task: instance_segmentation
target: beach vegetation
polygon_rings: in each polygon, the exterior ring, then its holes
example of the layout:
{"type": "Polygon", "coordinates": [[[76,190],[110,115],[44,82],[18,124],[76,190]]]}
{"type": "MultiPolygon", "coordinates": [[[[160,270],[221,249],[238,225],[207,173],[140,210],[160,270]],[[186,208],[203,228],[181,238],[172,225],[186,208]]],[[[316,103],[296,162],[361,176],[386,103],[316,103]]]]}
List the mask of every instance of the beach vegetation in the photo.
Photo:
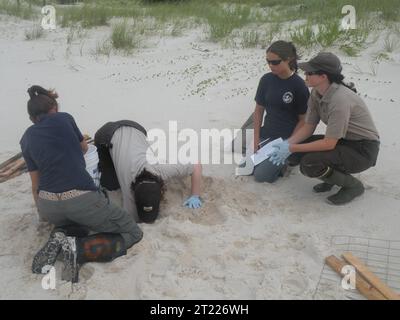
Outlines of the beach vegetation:
{"type": "MultiPolygon", "coordinates": [[[[340,23],[347,13],[342,13],[343,6],[348,5],[348,0],[225,0],[172,0],[168,1],[146,0],[86,0],[70,5],[59,5],[60,1],[51,2],[56,8],[58,26],[71,28],[79,26],[84,29],[108,25],[112,31],[111,42],[115,49],[140,47],[144,37],[161,36],[182,36],[188,29],[199,28],[205,31],[204,40],[219,43],[225,47],[264,48],[271,42],[279,38],[292,41],[302,50],[308,51],[335,47],[352,56],[356,55],[372,42],[378,40],[376,36],[386,25],[391,33],[398,34],[400,19],[400,7],[397,0],[352,0],[351,4],[355,10],[355,29],[343,30],[340,23]],[[112,23],[116,19],[134,20],[138,29],[133,35],[126,34],[133,29],[120,23],[112,23]]],[[[0,12],[26,19],[40,19],[40,10],[43,0],[0,0],[0,12]]],[[[388,38],[385,51],[396,50],[396,38],[388,38]]]]}
{"type": "Polygon", "coordinates": [[[115,49],[124,51],[126,53],[130,53],[134,49],[139,48],[142,42],[141,36],[144,32],[144,28],[137,28],[136,25],[132,25],[128,23],[128,20],[124,19],[125,20],[115,23],[112,27],[111,36],[110,38],[112,46],[115,49]]]}
{"type": "Polygon", "coordinates": [[[31,29],[29,29],[25,30],[25,40],[34,40],[43,37],[44,33],[44,31],[40,25],[36,24],[34,25],[33,25],[31,29]]]}

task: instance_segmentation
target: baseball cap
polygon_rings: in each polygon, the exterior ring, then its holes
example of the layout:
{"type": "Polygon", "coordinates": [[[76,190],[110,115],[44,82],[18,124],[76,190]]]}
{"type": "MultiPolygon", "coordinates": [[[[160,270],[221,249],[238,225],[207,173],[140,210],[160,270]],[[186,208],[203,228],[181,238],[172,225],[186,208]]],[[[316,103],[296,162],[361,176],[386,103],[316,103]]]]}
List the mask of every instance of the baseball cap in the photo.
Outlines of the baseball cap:
{"type": "Polygon", "coordinates": [[[151,223],[155,221],[158,216],[161,197],[161,183],[157,181],[151,180],[146,179],[135,184],[133,189],[134,189],[135,200],[136,204],[137,210],[138,215],[141,220],[146,223],[151,223]]]}
{"type": "Polygon", "coordinates": [[[299,68],[307,72],[324,71],[328,73],[335,74],[340,74],[342,70],[341,62],[337,56],[332,53],[328,52],[320,52],[320,53],[307,62],[300,63],[298,64],[299,68]]]}

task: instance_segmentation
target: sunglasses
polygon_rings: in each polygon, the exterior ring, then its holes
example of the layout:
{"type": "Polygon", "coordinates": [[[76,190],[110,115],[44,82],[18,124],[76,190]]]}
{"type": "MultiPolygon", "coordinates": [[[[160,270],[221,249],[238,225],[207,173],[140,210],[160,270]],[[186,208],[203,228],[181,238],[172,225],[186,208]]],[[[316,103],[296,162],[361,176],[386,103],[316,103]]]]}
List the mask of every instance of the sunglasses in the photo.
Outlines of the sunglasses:
{"type": "Polygon", "coordinates": [[[281,59],[277,60],[267,60],[269,59],[266,60],[269,65],[275,65],[273,66],[279,65],[282,61],[281,59]]]}
{"type": "Polygon", "coordinates": [[[320,71],[311,71],[307,72],[304,72],[304,74],[308,76],[317,75],[322,75],[322,72],[320,71]]]}

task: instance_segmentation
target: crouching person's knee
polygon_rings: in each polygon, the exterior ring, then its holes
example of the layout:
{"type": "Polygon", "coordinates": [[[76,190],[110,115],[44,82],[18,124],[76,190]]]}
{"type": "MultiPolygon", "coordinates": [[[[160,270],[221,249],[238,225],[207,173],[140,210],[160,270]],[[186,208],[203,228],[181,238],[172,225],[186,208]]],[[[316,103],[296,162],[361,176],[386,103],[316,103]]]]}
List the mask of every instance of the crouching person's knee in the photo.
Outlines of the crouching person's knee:
{"type": "Polygon", "coordinates": [[[281,168],[280,166],[276,166],[266,159],[264,162],[254,168],[254,177],[257,182],[265,182],[272,183],[276,181],[278,179],[281,168]]]}
{"type": "Polygon", "coordinates": [[[300,163],[300,170],[302,174],[308,177],[312,178],[316,178],[321,176],[326,170],[327,166],[317,159],[316,160],[313,154],[306,154],[302,159],[300,163]]]}

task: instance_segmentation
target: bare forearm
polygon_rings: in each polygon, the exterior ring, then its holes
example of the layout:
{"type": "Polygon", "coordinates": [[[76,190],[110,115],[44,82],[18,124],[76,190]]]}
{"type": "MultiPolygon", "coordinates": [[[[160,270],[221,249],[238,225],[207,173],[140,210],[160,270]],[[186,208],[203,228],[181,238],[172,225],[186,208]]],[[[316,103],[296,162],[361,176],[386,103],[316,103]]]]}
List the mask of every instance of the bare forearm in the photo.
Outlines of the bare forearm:
{"type": "Polygon", "coordinates": [[[254,112],[254,151],[257,151],[260,138],[260,131],[262,122],[262,118],[264,110],[263,111],[262,107],[257,105],[254,112]]]}
{"type": "Polygon", "coordinates": [[[194,164],[194,169],[191,178],[191,194],[194,195],[200,195],[201,189],[201,182],[202,172],[202,168],[201,164],[196,164],[195,166],[194,164]]]}
{"type": "Polygon", "coordinates": [[[311,136],[314,132],[316,127],[316,125],[312,125],[307,123],[305,123],[300,127],[298,128],[288,140],[289,144],[297,144],[305,140],[311,136]]]}
{"type": "Polygon", "coordinates": [[[331,150],[335,148],[335,146],[323,139],[312,142],[303,144],[291,144],[289,148],[289,149],[292,153],[297,152],[310,152],[323,151],[327,151],[331,150]]]}
{"type": "Polygon", "coordinates": [[[296,126],[293,131],[293,135],[294,134],[305,124],[304,120],[299,120],[296,126]]]}
{"type": "Polygon", "coordinates": [[[38,206],[38,188],[33,186],[32,187],[32,193],[33,197],[36,207],[38,206]]]}
{"type": "Polygon", "coordinates": [[[38,203],[38,196],[39,178],[40,174],[39,171],[29,171],[32,185],[32,193],[35,203],[36,207],[38,203]]]}
{"type": "Polygon", "coordinates": [[[88,149],[88,145],[85,139],[85,137],[80,143],[83,154],[85,154],[86,153],[88,149]]]}
{"type": "Polygon", "coordinates": [[[260,135],[260,131],[262,122],[262,114],[258,113],[260,112],[255,112],[254,115],[254,134],[258,139],[260,135]]]}

